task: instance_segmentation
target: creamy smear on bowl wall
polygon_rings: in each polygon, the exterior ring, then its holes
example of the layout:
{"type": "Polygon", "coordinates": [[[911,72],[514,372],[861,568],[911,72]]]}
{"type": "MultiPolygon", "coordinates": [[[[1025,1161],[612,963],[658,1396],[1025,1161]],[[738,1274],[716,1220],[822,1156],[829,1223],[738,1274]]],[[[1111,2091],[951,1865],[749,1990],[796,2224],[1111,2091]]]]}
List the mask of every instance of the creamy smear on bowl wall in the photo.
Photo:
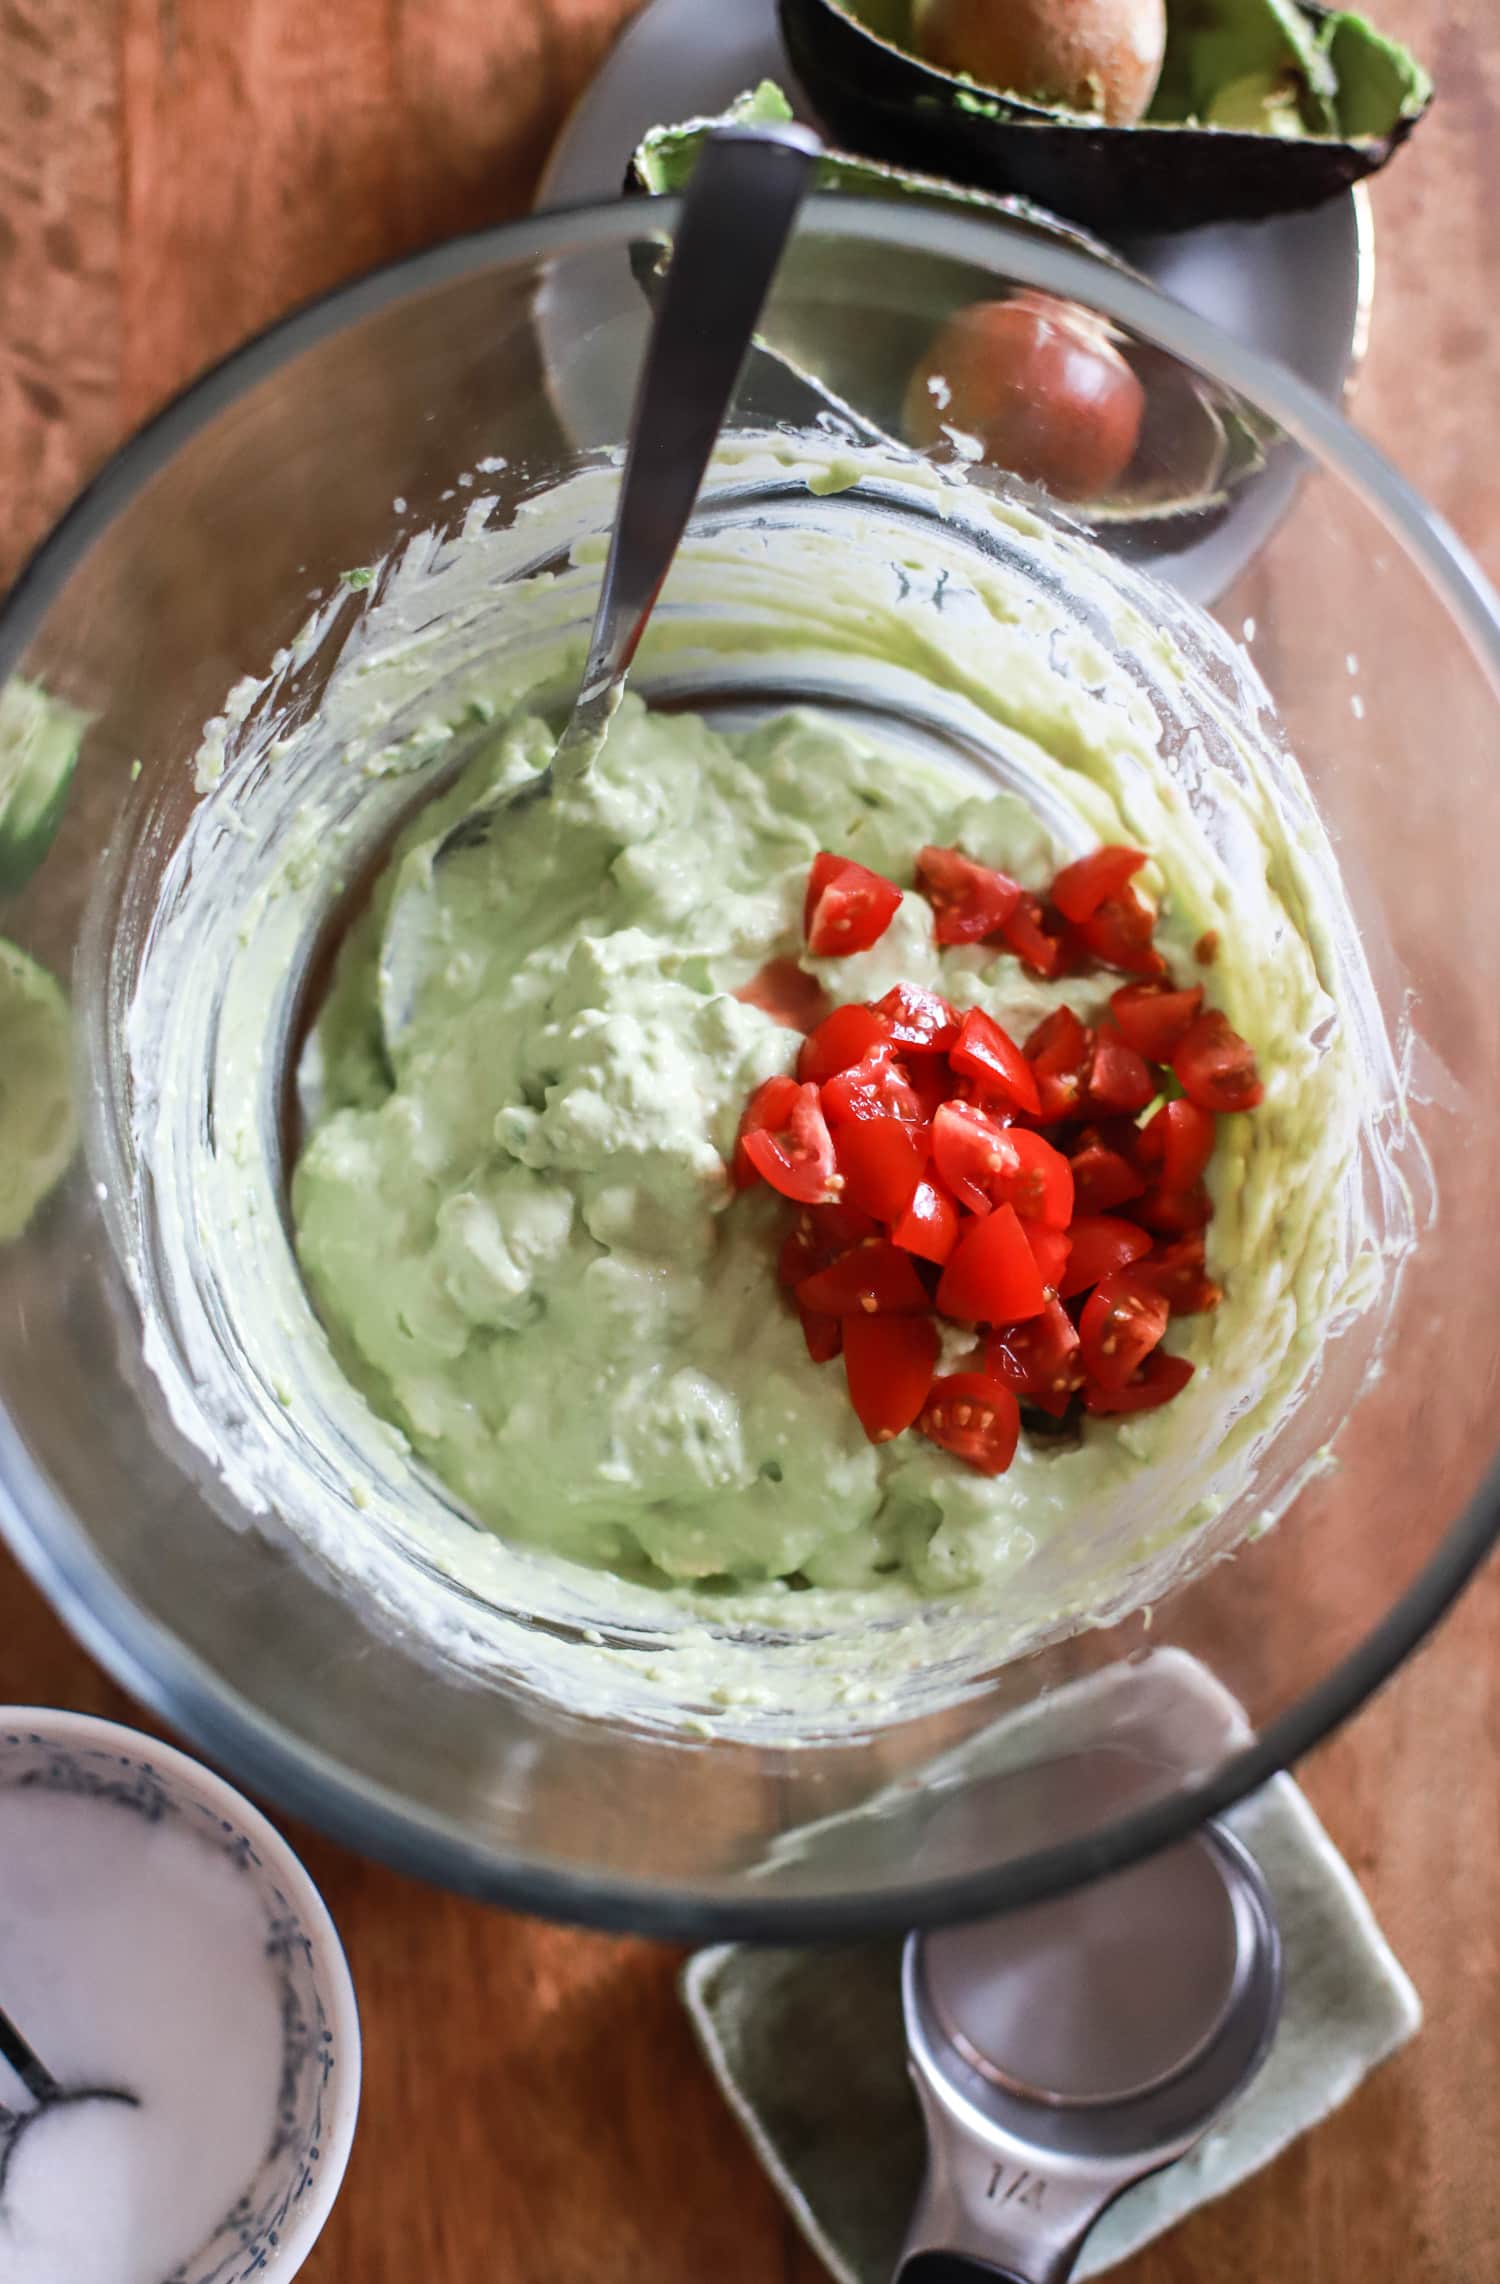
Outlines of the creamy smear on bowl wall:
{"type": "Polygon", "coordinates": [[[1399,1079],[1331,852],[1252,670],[1211,622],[1027,511],[905,462],[748,438],[721,450],[713,502],[673,574],[637,671],[651,688],[771,687],[797,699],[729,729],[627,700],[592,779],[503,821],[483,846],[433,867],[441,834],[492,787],[522,782],[550,750],[539,710],[576,672],[615,475],[590,468],[493,525],[480,501],[461,535],[410,541],[357,600],[334,597],[263,681],[241,684],[197,756],[203,796],[164,883],[131,1008],[132,1137],[152,1193],[127,1230],[154,1370],[233,1493],[452,1654],[619,1716],[799,1730],[910,1709],[914,1692],[952,1693],[1027,1645],[1137,1606],[1283,1509],[1332,1432],[1312,1373],[1331,1334],[1354,1384],[1374,1364],[1383,1301],[1412,1233],[1399,1079]],[[795,1061],[797,1035],[734,995],[768,959],[800,957],[836,1002],[927,984],[1022,1035],[1061,1001],[1091,1016],[1118,977],[1039,982],[992,945],[939,949],[928,904],[912,892],[871,950],[820,963],[802,949],[801,898],[817,850],[844,850],[909,890],[915,850],[953,843],[1031,887],[1101,842],[1146,849],[1159,946],[1184,976],[1206,931],[1219,939],[1207,993],[1257,1051],[1266,1100],[1219,1125],[1208,1261],[1224,1302],[1170,1331],[1195,1376],[1163,1410],[1023,1443],[1008,1474],[987,1479],[914,1434],[873,1446],[850,1411],[838,1366],[815,1369],[765,1267],[778,1223],[768,1194],[734,1194],[724,1166],[747,1093],[795,1061]],[[344,946],[300,1073],[304,1123],[284,1222],[275,1116],[297,975],[326,913],[429,778],[442,789],[406,821],[344,946]],[[414,976],[381,961],[394,919],[423,952],[414,976]],[[832,679],[866,708],[854,717],[804,701],[832,679]],[[916,711],[953,735],[917,751],[900,727],[916,711]],[[294,703],[308,671],[326,675],[310,719],[294,703]]]}

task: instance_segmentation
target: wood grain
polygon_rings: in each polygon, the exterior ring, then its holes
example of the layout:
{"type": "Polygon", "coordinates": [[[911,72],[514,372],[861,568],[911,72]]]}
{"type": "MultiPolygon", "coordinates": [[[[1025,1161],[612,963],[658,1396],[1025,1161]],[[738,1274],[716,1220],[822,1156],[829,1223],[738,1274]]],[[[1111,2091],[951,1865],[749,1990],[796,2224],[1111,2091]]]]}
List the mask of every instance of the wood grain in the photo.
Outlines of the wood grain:
{"type": "MultiPolygon", "coordinates": [[[[0,476],[10,508],[0,540],[3,578],[112,444],[200,368],[282,310],[374,261],[519,209],[563,113],[629,10],[629,0],[0,0],[0,476]]],[[[426,1891],[306,1835],[297,1835],[343,1929],[362,2001],[367,2046],[364,2114],[347,2189],[307,2273],[311,2284],[615,2284],[650,2275],[660,2284],[812,2284],[821,2271],[797,2241],[688,2043],[666,1950],[550,1929],[426,1891]]],[[[1480,2284],[1500,2268],[1500,1573],[1491,1565],[1435,1643],[1301,1773],[1424,1995],[1429,2023],[1421,2040],[1266,2173],[1132,2263],[1129,2283],[1480,2284]]],[[[1375,188],[1381,282],[1358,418],[1459,529],[1492,574],[1500,574],[1500,468],[1490,431],[1500,394],[1499,67],[1490,0],[1385,0],[1378,13],[1434,63],[1441,103],[1411,152],[1375,188]]],[[[0,1558],[0,1698],[69,1704],[139,1718],[72,1644],[14,1567],[0,1558]]]]}

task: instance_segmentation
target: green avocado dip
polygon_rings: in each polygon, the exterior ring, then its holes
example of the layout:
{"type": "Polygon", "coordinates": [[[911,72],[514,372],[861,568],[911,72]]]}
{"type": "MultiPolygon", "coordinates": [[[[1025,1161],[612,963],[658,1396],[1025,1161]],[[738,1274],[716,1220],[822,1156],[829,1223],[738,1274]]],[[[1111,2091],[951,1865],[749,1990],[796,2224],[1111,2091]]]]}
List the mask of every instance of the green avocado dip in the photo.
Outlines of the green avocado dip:
{"type": "MultiPolygon", "coordinates": [[[[517,811],[480,847],[431,866],[436,839],[483,791],[536,770],[551,749],[544,725],[522,717],[479,754],[452,794],[409,827],[345,956],[319,1034],[328,1104],[298,1163],[292,1197],[301,1262],[351,1378],[490,1527],[586,1562],[682,1580],[800,1578],[847,1587],[897,1573],[926,1595],[974,1586],[1013,1554],[1016,1532],[1050,1532],[1204,1426],[1203,1417],[1090,1422],[1074,1449],[1024,1443],[1012,1474],[989,1481],[911,1433],[876,1449],[851,1416],[840,1367],[811,1369],[796,1318],[767,1277],[783,1218],[767,1193],[735,1196],[724,1170],[745,1096],[766,1076],[792,1067],[801,1036],[734,994],[769,957],[798,954],[807,865],[820,847],[848,854],[908,887],[916,848],[950,842],[1040,885],[1056,859],[1049,835],[1014,794],[984,793],[803,714],[733,738],[626,700],[592,780],[517,811]],[[381,947],[393,906],[415,899],[425,959],[412,1008],[383,1030],[381,947]]],[[[1062,996],[1086,1012],[1102,1004],[1107,978],[1041,985],[992,946],[937,950],[929,905],[910,892],[880,943],[853,958],[803,962],[839,998],[876,996],[897,980],[938,985],[958,1004],[981,1004],[1020,1037],[1062,996]]],[[[1319,1156],[1318,1088],[1306,1039],[1320,1014],[1318,981],[1301,943],[1285,949],[1262,1026],[1283,1093],[1308,1081],[1302,1115],[1250,1161],[1254,1121],[1226,1121],[1224,1228],[1319,1156]]],[[[1318,1232],[1278,1205],[1298,1318],[1268,1307],[1261,1271],[1222,1263],[1231,1295],[1222,1325],[1193,1319],[1178,1328],[1211,1384],[1216,1350],[1274,1386],[1287,1344],[1326,1311],[1334,1263],[1318,1232]]],[[[1179,930],[1197,919],[1192,895],[1177,897],[1179,930]]]]}
{"type": "Polygon", "coordinates": [[[518,504],[475,496],[462,532],[421,533],[374,567],[368,589],[334,591],[262,680],[237,684],[197,750],[198,805],[163,874],[127,1024],[134,1153],[146,1178],[128,1260],[170,1416],[234,1502],[444,1658],[607,1716],[784,1736],[951,1700],[1021,1649],[1139,1609],[1276,1518],[1316,1468],[1377,1357],[1383,1298],[1412,1239],[1400,1082],[1331,849],[1250,664],[1219,627],[1084,541],[954,477],[829,438],[744,437],[720,447],[720,506],[694,522],[637,660],[636,683],[672,706],[626,699],[591,781],[511,814],[481,846],[432,864],[444,830],[489,792],[539,769],[578,673],[618,471],[591,465],[518,504]],[[1037,890],[1071,857],[1115,841],[1145,849],[1160,948],[1255,1049],[1266,1094],[1253,1114],[1220,1120],[1208,1249],[1223,1304],[1167,1331],[1195,1374],[1164,1408],[1023,1440],[1008,1474],[986,1478],[913,1431],[876,1446],[860,1431],[838,1362],[815,1367],[773,1274],[785,1210],[766,1190],[734,1192],[724,1163],[751,1088],[794,1064],[799,1036],[738,995],[768,960],[801,960],[836,1002],[926,983],[1023,1036],[1060,999],[1095,1014],[1110,978],[1039,984],[992,946],[939,951],[911,869],[923,843],[955,844],[1037,890]],[[907,893],[881,941],[849,960],[809,961],[800,919],[809,861],[821,847],[856,857],[907,893]],[[373,871],[311,1025],[302,1007],[310,959],[373,871]],[[725,688],[740,694],[728,735],[691,710],[725,688]],[[300,1119],[289,1183],[284,1147],[291,1039],[300,1119]],[[1218,958],[1195,971],[1192,947],[1212,930],[1218,958]]]}

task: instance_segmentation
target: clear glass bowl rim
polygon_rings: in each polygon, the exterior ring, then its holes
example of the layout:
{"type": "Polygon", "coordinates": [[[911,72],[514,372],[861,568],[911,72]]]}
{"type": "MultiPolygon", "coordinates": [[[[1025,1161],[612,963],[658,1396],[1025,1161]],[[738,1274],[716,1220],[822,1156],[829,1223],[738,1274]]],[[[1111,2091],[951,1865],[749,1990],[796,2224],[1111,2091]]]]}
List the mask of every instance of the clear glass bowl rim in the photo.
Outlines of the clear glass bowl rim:
{"type": "MultiPolygon", "coordinates": [[[[192,1655],[120,1586],[81,1528],[40,1475],[8,1415],[0,1406],[0,1529],[19,1562],[82,1646],[118,1683],[251,1790],[359,1852],[435,1884],[547,1918],[674,1939],[832,1940],[1022,1907],[1123,1867],[1181,1838],[1293,1763],[1358,1710],[1437,1624],[1500,1538],[1500,1453],[1428,1562],[1363,1642],[1207,1779],[1071,1840],[974,1873],[866,1892],[759,1900],[596,1876],[493,1852],[462,1831],[361,1780],[289,1735],[192,1655]]],[[[1462,542],[1382,455],[1305,382],[1147,284],[997,216],[981,218],[823,192],[808,200],[803,227],[994,266],[1026,285],[1084,301],[1250,400],[1355,492],[1430,581],[1500,698],[1500,602],[1462,542]]],[[[625,245],[642,235],[644,200],[563,207],[471,232],[372,269],[291,311],[208,368],[113,452],[32,554],[0,607],[0,681],[12,673],[67,581],[103,533],[196,432],[270,374],[319,342],[404,297],[505,263],[625,245]]],[[[670,233],[681,211],[680,197],[650,200],[651,227],[670,233]]]]}

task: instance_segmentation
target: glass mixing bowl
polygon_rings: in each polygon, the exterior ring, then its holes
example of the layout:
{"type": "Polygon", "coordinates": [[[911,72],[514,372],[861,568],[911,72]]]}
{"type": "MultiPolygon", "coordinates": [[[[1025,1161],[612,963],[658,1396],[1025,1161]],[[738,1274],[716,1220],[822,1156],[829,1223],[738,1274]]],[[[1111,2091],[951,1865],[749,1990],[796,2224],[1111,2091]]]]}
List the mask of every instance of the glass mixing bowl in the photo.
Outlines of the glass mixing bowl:
{"type": "MultiPolygon", "coordinates": [[[[902,383],[938,321],[961,302],[1035,288],[1093,307],[1113,325],[1147,389],[1139,453],[1112,496],[1069,511],[1113,553],[1122,594],[1178,644],[1183,682],[1168,766],[1212,781],[1226,720],[1277,747],[1258,672],[1301,767],[1359,926],[1383,1213],[1417,1231],[1408,1261],[1360,1335],[1335,1341],[1311,1394],[1190,1573],[1135,1579],[1150,1606],[985,1664],[981,1641],[873,1716],[762,1726],[699,1705],[696,1723],[605,1717],[586,1697],[588,1596],[575,1586],[496,1607],[450,1510],[451,1561],[406,1537],[403,1508],[443,1502],[414,1470],[371,1501],[332,1440],[313,1456],[342,1515],[343,1549],[304,1527],[293,1477],[261,1465],[282,1396],[274,1348],[236,1348],[235,1287],[302,1307],[280,1193],[289,1052],[323,937],[296,914],[236,981],[233,925],[192,957],[162,924],[164,897],[262,928],[254,866],[295,823],[270,739],[238,780],[230,831],[194,836],[222,751],[314,718],[334,660],[392,586],[494,542],[470,628],[506,655],[586,626],[609,487],[673,201],[559,213],[464,239],[359,282],[285,322],[206,376],[112,461],[29,566],[0,620],[9,805],[0,821],[0,932],[66,987],[5,1034],[0,1109],[39,1167],[56,1171],[72,1114],[81,1145],[0,1254],[0,1507],[10,1543],[83,1642],[128,1686],[245,1782],[357,1846],[441,1882],[545,1913],[680,1935],[835,1933],[937,1920],[1037,1898],[1167,1842],[1292,1759],[1359,1704],[1435,1620],[1488,1548],[1500,1517],[1492,1421],[1500,1341],[1485,1105],[1500,1097],[1500,917],[1492,756],[1500,724],[1497,607],[1449,534],[1326,404],[1129,276],[1042,227],[824,196],[809,204],[688,549],[751,531],[774,572],[812,532],[890,563],[991,545],[956,493],[887,491],[855,456],[823,497],[743,441],[783,424],[867,443],[899,428],[902,383]],[[172,1194],[182,1166],[139,1154],[143,1096],[204,1167],[229,1148],[224,1105],[237,1086],[248,1104],[249,1216],[216,1218],[212,1183],[172,1194]],[[253,994],[268,1055],[247,1077],[216,1028],[229,989],[253,994]],[[570,525],[534,508],[566,476],[604,466],[570,525]],[[26,1127],[23,1097],[50,1040],[54,1096],[26,1127]],[[241,1374],[228,1404],[205,1394],[208,1354],[241,1374]],[[1213,597],[1218,629],[1187,616],[1180,596],[1213,597]],[[138,1002],[150,976],[157,1024],[146,1042],[138,1002]],[[515,578],[551,569],[522,607],[515,578]]],[[[704,637],[641,656],[640,688],[729,717],[789,696],[860,712],[988,766],[982,721],[804,647],[747,668],[713,648],[714,597],[667,591],[663,627],[704,637]]],[[[347,848],[305,829],[297,863],[324,908],[452,756],[429,716],[393,705],[390,752],[370,747],[340,796],[347,848]]],[[[1014,543],[1040,586],[1070,555],[1045,511],[1014,543]]],[[[1170,712],[1161,660],[1141,685],[1170,712]]],[[[435,657],[452,628],[433,588],[435,657]]]]}

